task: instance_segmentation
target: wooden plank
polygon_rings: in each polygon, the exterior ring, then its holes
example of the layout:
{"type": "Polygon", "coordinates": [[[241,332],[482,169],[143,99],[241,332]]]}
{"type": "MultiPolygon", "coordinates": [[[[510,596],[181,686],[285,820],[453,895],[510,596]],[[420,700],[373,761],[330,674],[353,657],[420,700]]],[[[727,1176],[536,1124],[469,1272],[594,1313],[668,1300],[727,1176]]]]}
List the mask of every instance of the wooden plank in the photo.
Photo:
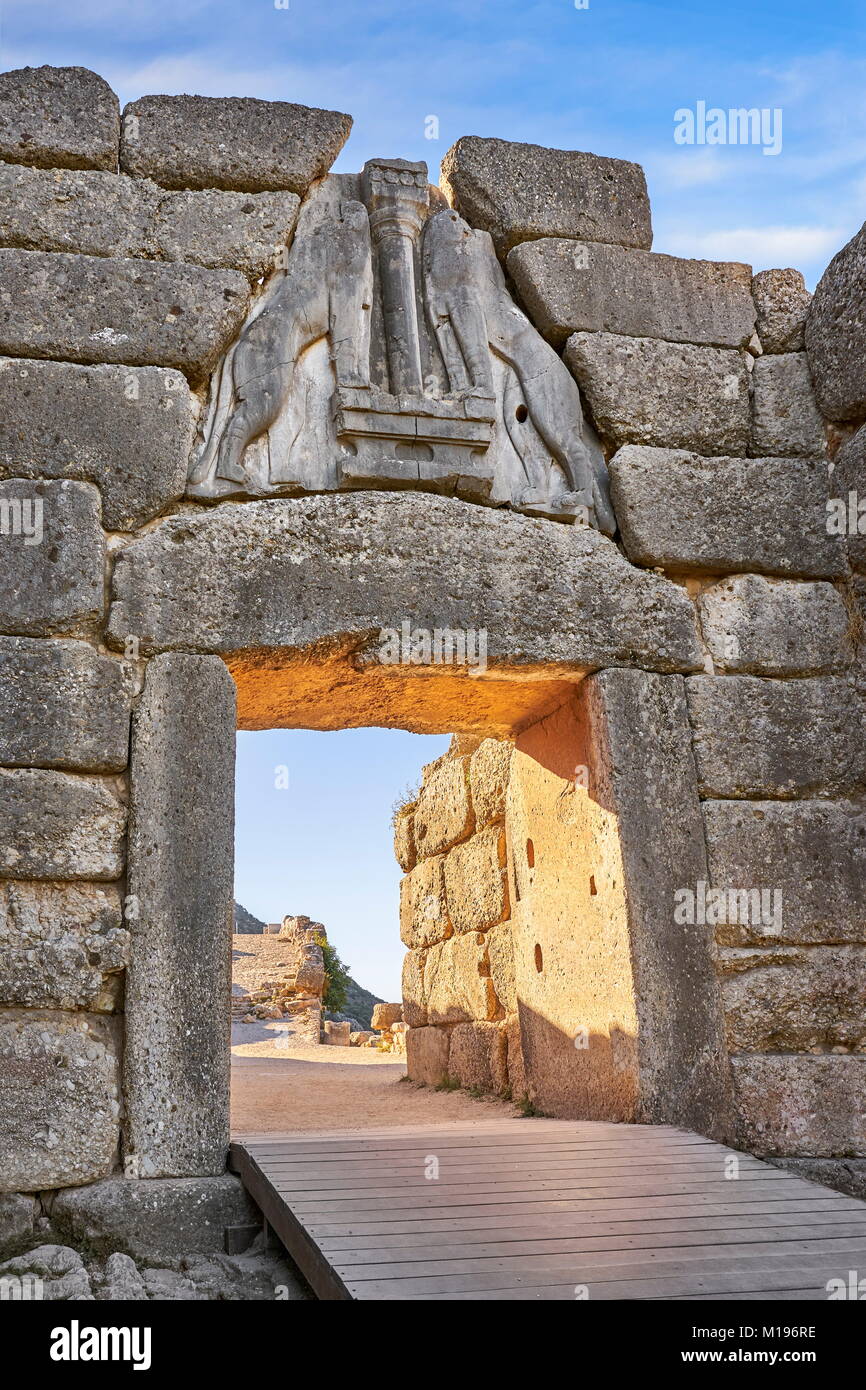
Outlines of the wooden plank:
{"type": "MultiPolygon", "coordinates": [[[[606,1155],[596,1158],[586,1158],[569,1154],[563,1155],[536,1154],[524,1157],[497,1156],[461,1157],[460,1161],[439,1158],[440,1181],[468,1176],[479,1171],[516,1174],[536,1172],[576,1172],[605,1175],[612,1172],[658,1171],[660,1160],[654,1155],[621,1157],[606,1155]]],[[[439,1156],[420,1152],[412,1159],[393,1164],[386,1159],[346,1161],[328,1164],[289,1162],[281,1157],[267,1158],[255,1156],[262,1169],[301,1183],[307,1178],[336,1185],[342,1178],[387,1175],[388,1181],[413,1180],[420,1174],[423,1178],[430,1158],[439,1156]]],[[[778,1174],[780,1170],[755,1159],[721,1152],[707,1154],[702,1152],[664,1156],[664,1170],[679,1170],[690,1167],[723,1172],[731,1157],[736,1157],[739,1168],[778,1174]]]]}

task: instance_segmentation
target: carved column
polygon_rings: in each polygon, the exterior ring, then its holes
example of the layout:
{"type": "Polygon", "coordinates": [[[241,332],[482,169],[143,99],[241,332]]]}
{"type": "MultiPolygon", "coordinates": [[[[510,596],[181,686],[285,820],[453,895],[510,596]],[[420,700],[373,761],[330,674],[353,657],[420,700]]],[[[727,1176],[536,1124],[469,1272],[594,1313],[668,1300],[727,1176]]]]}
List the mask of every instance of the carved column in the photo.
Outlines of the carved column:
{"type": "Polygon", "coordinates": [[[428,210],[429,196],[426,165],[400,160],[377,160],[366,163],[363,173],[364,198],[369,212],[372,235],[378,254],[391,389],[394,394],[422,395],[424,390],[415,280],[415,247],[428,210]]]}

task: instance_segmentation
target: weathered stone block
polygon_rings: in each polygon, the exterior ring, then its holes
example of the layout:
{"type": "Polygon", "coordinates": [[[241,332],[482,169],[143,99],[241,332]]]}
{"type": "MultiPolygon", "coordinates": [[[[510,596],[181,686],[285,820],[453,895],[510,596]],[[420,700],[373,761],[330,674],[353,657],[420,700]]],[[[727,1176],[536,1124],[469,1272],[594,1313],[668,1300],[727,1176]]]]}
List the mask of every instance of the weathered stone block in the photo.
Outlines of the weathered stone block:
{"type": "Polygon", "coordinates": [[[509,905],[504,827],[492,826],[474,835],[464,843],[456,846],[445,856],[444,873],[449,918],[456,932],[482,932],[508,917],[509,905]]]}
{"type": "Polygon", "coordinates": [[[516,1101],[528,1097],[528,1085],[522,1047],[520,1018],[516,1014],[507,1018],[504,1023],[507,1045],[507,1067],[508,1083],[512,1096],[516,1101]]]}
{"type": "Polygon", "coordinates": [[[490,232],[501,257],[518,243],[541,237],[571,237],[594,242],[649,248],[652,242],[650,206],[643,169],[637,164],[577,151],[556,150],[536,145],[470,136],[461,138],[444,156],[440,184],[451,203],[472,226],[490,232]]]}
{"type": "Polygon", "coordinates": [[[755,309],[750,290],[751,268],[742,264],[683,259],[653,252],[565,239],[543,239],[516,246],[508,255],[507,266],[533,322],[549,341],[560,347],[571,333],[586,331],[732,348],[746,347],[755,331],[755,309]]]}
{"type": "Polygon", "coordinates": [[[225,1251],[224,1232],[231,1225],[258,1225],[262,1217],[237,1177],[226,1174],[212,1177],[151,1180],[108,1179],[92,1185],[58,1193],[51,1211],[52,1226],[63,1239],[87,1246],[100,1256],[122,1250],[145,1259],[198,1252],[225,1251]]]}
{"type": "Polygon", "coordinates": [[[482,933],[469,932],[429,948],[424,965],[424,989],[428,1021],[432,1024],[494,1019],[498,1005],[489,972],[489,961],[486,942],[482,933]]]}
{"type": "Polygon", "coordinates": [[[128,887],[138,906],[138,918],[131,921],[132,951],[127,977],[124,1081],[126,1108],[125,1154],[135,1162],[139,1177],[196,1176],[224,1171],[228,1136],[229,1055],[228,1050],[233,864],[233,784],[236,717],[234,684],[221,660],[170,653],[148,664],[144,691],[133,721],[128,887]]]}
{"type": "Polygon", "coordinates": [[[121,771],[127,764],[129,738],[130,682],[121,664],[85,643],[74,641],[0,637],[0,763],[8,766],[45,767],[77,771],[107,772],[121,771]]]}
{"type": "Polygon", "coordinates": [[[689,709],[701,793],[708,798],[787,798],[801,795],[844,796],[866,786],[866,741],[863,737],[865,702],[844,679],[834,677],[776,681],[750,676],[693,676],[686,680],[689,709]]]}
{"type": "Polygon", "coordinates": [[[351,1045],[351,1024],[347,1021],[341,1021],[325,1020],[322,1027],[322,1044],[347,1047],[351,1045]]]}
{"type": "Polygon", "coordinates": [[[815,675],[838,670],[851,661],[850,617],[843,597],[831,583],[773,580],[756,574],[727,578],[701,591],[698,597],[701,630],[717,671],[736,672],[767,676],[815,675]]]}
{"type": "Polygon", "coordinates": [[[486,738],[471,755],[469,762],[469,778],[471,797],[476,827],[480,829],[494,821],[503,820],[505,813],[505,800],[514,745],[507,741],[486,738]]]}
{"type": "Polygon", "coordinates": [[[0,770],[0,877],[19,879],[81,879],[114,880],[123,872],[123,839],[126,821],[125,807],[109,781],[35,769],[0,770]]]}
{"type": "Polygon", "coordinates": [[[742,354],[735,350],[664,342],[649,338],[634,338],[604,333],[575,333],[568,341],[564,358],[580,385],[597,429],[614,448],[627,443],[693,449],[705,454],[747,453],[750,434],[748,374],[742,354]]]}
{"type": "Polygon", "coordinates": [[[0,482],[0,548],[5,582],[0,592],[0,630],[13,635],[47,636],[53,633],[67,633],[99,619],[103,613],[105,541],[100,522],[100,504],[98,490],[89,484],[63,481],[49,482],[14,479],[0,482]]]}
{"type": "Polygon", "coordinates": [[[444,856],[439,855],[422,861],[402,879],[400,887],[400,938],[409,949],[423,949],[450,936],[452,931],[447,908],[444,870],[444,856]]]}
{"type": "Polygon", "coordinates": [[[38,360],[0,358],[0,476],[23,478],[71,478],[95,484],[101,491],[104,524],[110,529],[134,529],[183,495],[199,405],[180,371],[111,365],[85,366],[38,360]]]}
{"type": "Polygon", "coordinates": [[[111,1021],[94,1015],[11,1009],[0,1011],[0,1067],[4,1080],[0,1093],[0,1191],[31,1191],[80,1185],[108,1175],[116,1159],[119,1134],[120,1099],[119,1076],[119,1039],[111,1021]]]}
{"type": "Polygon", "coordinates": [[[410,872],[415,867],[416,857],[413,828],[413,819],[412,808],[403,808],[395,815],[394,824],[394,846],[395,856],[404,872],[410,872]]]}
{"type": "Polygon", "coordinates": [[[751,452],[756,455],[819,458],[823,456],[826,444],[825,427],[815,401],[806,353],[787,353],[761,357],[755,362],[752,374],[753,398],[753,435],[751,452]]]}
{"type": "Polygon", "coordinates": [[[385,1002],[374,1005],[371,1018],[371,1027],[378,1031],[390,1030],[394,1024],[402,1024],[403,1018],[403,1004],[394,1002],[390,1003],[385,1002]]]}
{"type": "Polygon", "coordinates": [[[0,1001],[21,1007],[85,1010],[96,1013],[116,1011],[121,995],[121,973],[128,960],[129,936],[123,925],[120,894],[116,888],[82,884],[69,885],[0,881],[0,1001]]]}
{"type": "Polygon", "coordinates": [[[709,458],[685,451],[628,447],[619,451],[610,463],[612,497],[626,554],[636,564],[704,572],[761,571],[771,574],[836,578],[846,571],[843,541],[826,533],[827,465],[822,460],[709,458]]]}
{"type": "Polygon", "coordinates": [[[285,102],[272,102],[249,98],[153,95],[142,98],[124,107],[120,155],[122,171],[176,189],[232,189],[244,192],[287,190],[303,195],[314,180],[326,174],[348,138],[353,123],[349,115],[285,102]]]}
{"type": "Polygon", "coordinates": [[[253,194],[216,191],[169,192],[150,181],[110,173],[46,170],[9,165],[0,166],[0,245],[31,251],[64,252],[185,262],[212,268],[234,268],[254,280],[273,269],[277,247],[286,245],[296,224],[300,200],[290,192],[253,194]]]}
{"type": "Polygon", "coordinates": [[[407,1074],[411,1080],[430,1086],[439,1086],[447,1079],[448,1071],[449,1043],[447,1030],[434,1027],[411,1027],[406,1037],[407,1074]]]}
{"type": "Polygon", "coordinates": [[[866,1056],[757,1056],[733,1057],[732,1070],[740,1120],[740,1146],[755,1153],[822,1157],[866,1154],[866,1117],[862,1101],[866,1084],[866,1056]]]}
{"type": "Polygon", "coordinates": [[[788,268],[760,271],[752,277],[752,292],[757,312],[756,330],[764,353],[793,353],[804,349],[804,326],[811,295],[806,289],[803,274],[797,270],[788,268]]]}
{"type": "Polygon", "coordinates": [[[502,1024],[489,1022],[459,1023],[451,1030],[448,1061],[448,1075],[462,1086],[501,1093],[508,1087],[507,1056],[507,1038],[502,1024]]]}
{"type": "Polygon", "coordinates": [[[441,853],[469,836],[473,832],[474,824],[468,784],[468,760],[464,758],[447,758],[440,761],[432,772],[426,775],[417,799],[414,814],[414,832],[419,858],[441,853]]]}
{"type": "Polygon", "coordinates": [[[797,1176],[866,1201],[866,1160],[853,1158],[841,1159],[823,1159],[809,1158],[777,1159],[772,1160],[797,1176]]]}
{"type": "Polygon", "coordinates": [[[859,946],[817,946],[804,948],[778,947],[753,950],[738,948],[722,951],[720,963],[724,974],[722,988],[728,1046],[731,1053],[762,1052],[818,1052],[830,1049],[866,1050],[866,948],[859,946]]]}
{"type": "Polygon", "coordinates": [[[512,922],[505,921],[489,929],[486,934],[491,977],[497,998],[507,1013],[515,1013],[518,1007],[518,999],[515,974],[512,922]]]}
{"type": "Polygon", "coordinates": [[[401,987],[404,1019],[411,1030],[423,1027],[427,1023],[426,1000],[424,989],[424,971],[425,953],[411,950],[406,953],[403,962],[401,987]]]}
{"type": "MultiPolygon", "coordinates": [[[[389,494],[361,494],[222,506],[204,515],[171,518],[125,549],[116,562],[112,638],[121,645],[127,632],[140,635],[143,652],[172,646],[225,652],[250,647],[304,647],[333,634],[381,632],[400,614],[412,612],[419,627],[488,629],[488,663],[560,662],[581,667],[646,660],[657,669],[694,669],[701,666],[692,606],[683,590],[660,577],[635,571],[608,539],[589,529],[559,526],[446,498],[389,494]],[[543,593],[544,603],[527,605],[526,594],[543,593]],[[443,563],[448,567],[447,597],[442,586],[443,563]]],[[[416,839],[422,848],[416,811],[416,839]]]]}
{"type": "Polygon", "coordinates": [[[37,1212],[37,1206],[35,1198],[16,1193],[0,1193],[0,1258],[5,1258],[15,1253],[20,1249],[31,1244],[37,1212]]]}
{"type": "Polygon", "coordinates": [[[861,573],[866,572],[866,425],[853,435],[840,450],[835,459],[830,488],[834,501],[828,512],[828,529],[844,536],[851,567],[861,573]]]}
{"type": "Polygon", "coordinates": [[[241,327],[249,302],[249,284],[239,272],[136,260],[0,249],[0,306],[0,353],[5,355],[68,360],[85,364],[103,362],[176,367],[198,382],[208,374],[241,327]]]}
{"type": "Polygon", "coordinates": [[[862,308],[866,287],[866,226],[864,226],[831,261],[815,291],[806,318],[805,341],[818,404],[823,416],[834,421],[859,421],[866,417],[866,328],[862,308]]]}
{"type": "MultiPolygon", "coordinates": [[[[866,869],[866,814],[856,803],[813,800],[794,802],[708,800],[703,805],[711,884],[724,888],[779,891],[781,898],[781,931],[772,934],[772,944],[866,942],[866,929],[862,901],[866,869]]],[[[716,939],[725,946],[768,944],[768,933],[752,919],[716,926],[716,939]]]]}
{"type": "Polygon", "coordinates": [[[0,74],[0,160],[52,168],[93,169],[113,170],[117,168],[120,123],[118,99],[103,78],[82,67],[45,67],[27,67],[0,74]]]}

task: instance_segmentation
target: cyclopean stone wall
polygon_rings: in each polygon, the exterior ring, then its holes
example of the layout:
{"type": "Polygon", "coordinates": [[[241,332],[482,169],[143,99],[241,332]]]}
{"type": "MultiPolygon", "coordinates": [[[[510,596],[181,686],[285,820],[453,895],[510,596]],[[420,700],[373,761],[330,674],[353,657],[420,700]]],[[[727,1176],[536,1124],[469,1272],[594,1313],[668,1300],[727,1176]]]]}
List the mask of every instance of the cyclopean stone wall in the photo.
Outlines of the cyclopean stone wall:
{"type": "MultiPolygon", "coordinates": [[[[422,167],[376,160],[367,180],[326,174],[349,132],[349,118],[278,102],[147,96],[123,114],[104,81],[81,69],[38,69],[0,75],[0,806],[0,1184],[14,1225],[33,1220],[34,1196],[111,1178],[114,1207],[177,1178],[211,1180],[225,1171],[231,874],[231,751],[235,728],[375,724],[514,740],[524,780],[509,782],[507,811],[478,808],[451,844],[422,844],[419,868],[441,856],[452,883],[452,936],[413,948],[440,957],[430,991],[449,1039],[449,1067],[476,1084],[520,1025],[520,1052],[542,1108],[586,1103],[721,1130],[731,1095],[742,1141],[769,1152],[819,1158],[863,1154],[863,1056],[856,994],[863,977],[863,538],[828,529],[827,499],[864,488],[861,238],[834,260],[811,305],[795,272],[689,262],[654,254],[643,173],[626,162],[486,140],[460,140],[444,161],[443,194],[426,189],[422,167]],[[424,268],[432,318],[417,331],[432,362],[437,331],[461,322],[472,342],[442,346],[451,372],[484,375],[488,392],[443,391],[442,361],[393,426],[384,396],[366,417],[347,387],[340,482],[247,484],[211,491],[195,479],[229,354],[291,274],[293,228],[308,249],[363,228],[362,193],[375,213],[402,187],[438,226],[442,259],[424,268]],[[519,858],[501,878],[502,826],[536,823],[538,843],[554,845],[573,771],[547,751],[579,747],[591,794],[568,807],[573,844],[603,837],[613,901],[548,993],[545,977],[574,936],[569,896],[519,858]],[[683,932],[673,920],[673,894],[698,885],[782,888],[782,931],[771,937],[737,925],[683,932]],[[386,658],[380,635],[405,623],[427,631],[486,632],[486,670],[386,658]],[[491,1002],[448,1024],[451,957],[472,947],[483,967],[473,988],[491,1002]],[[486,275],[483,292],[443,300],[442,265],[469,246],[486,275]],[[518,1008],[498,991],[490,945],[507,921],[511,912],[518,1008]],[[379,480],[352,464],[351,435],[380,467],[389,429],[434,441],[397,450],[379,480]],[[591,1011],[594,980],[609,989],[611,959],[621,974],[616,1011],[591,1011]],[[569,1072],[558,1039],[587,1026],[591,1044],[569,1072]],[[473,864],[500,865],[479,901],[473,864]],[[462,461],[452,476],[437,463],[438,449],[462,461]]],[[[398,372],[399,362],[377,261],[371,339],[378,370],[398,372]]],[[[298,374],[312,394],[347,362],[322,339],[298,374]]],[[[244,383],[236,380],[218,424],[238,429],[244,383]]],[[[315,307],[329,322],[347,307],[337,299],[315,307]]]]}

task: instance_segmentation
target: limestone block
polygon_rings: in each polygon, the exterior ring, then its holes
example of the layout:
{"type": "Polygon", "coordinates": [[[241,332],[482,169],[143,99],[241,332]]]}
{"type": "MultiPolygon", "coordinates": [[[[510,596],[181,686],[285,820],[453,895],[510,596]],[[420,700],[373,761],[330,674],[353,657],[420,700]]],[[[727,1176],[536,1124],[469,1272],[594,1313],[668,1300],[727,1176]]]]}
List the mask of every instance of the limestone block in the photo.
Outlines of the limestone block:
{"type": "Polygon", "coordinates": [[[428,1021],[433,1024],[493,1019],[497,1011],[498,1003],[489,974],[489,960],[485,936],[469,931],[428,949],[424,965],[424,987],[428,1021]]]}
{"type": "Polygon", "coordinates": [[[835,1049],[866,1051],[866,948],[859,946],[818,946],[751,949],[733,948],[722,952],[721,966],[724,973],[722,988],[728,1046],[731,1053],[762,1052],[819,1052],[835,1049]]]}
{"type": "Polygon", "coordinates": [[[350,1032],[350,1046],[362,1047],[367,1046],[377,1041],[377,1033],[367,1030],[350,1032]]]}
{"type": "Polygon", "coordinates": [[[17,1193],[0,1193],[0,1258],[4,1258],[14,1253],[23,1246],[31,1244],[37,1212],[36,1198],[17,1193]]]}
{"type": "Polygon", "coordinates": [[[771,574],[837,578],[846,571],[843,541],[826,533],[827,464],[820,460],[783,459],[705,458],[692,452],[629,447],[620,450],[610,463],[613,500],[626,553],[635,564],[701,572],[762,571],[771,574]]]}
{"type": "Polygon", "coordinates": [[[27,67],[0,74],[0,160],[51,168],[115,170],[117,166],[120,124],[118,99],[103,78],[82,67],[45,67],[27,67]]]}
{"type": "Polygon", "coordinates": [[[0,881],[0,1001],[22,1007],[114,1012],[120,1001],[121,974],[129,955],[129,935],[123,926],[120,894],[116,888],[84,884],[69,885],[0,881]]]}
{"type": "MultiPolygon", "coordinates": [[[[657,669],[694,669],[702,664],[694,627],[694,611],[685,593],[665,579],[634,570],[610,540],[591,529],[560,526],[447,498],[414,495],[361,493],[221,506],[202,515],[170,518],[124,550],[117,560],[111,631],[119,644],[130,631],[140,636],[143,652],[166,647],[221,651],[263,646],[302,647],[334,634],[379,632],[408,612],[421,628],[487,629],[489,664],[559,662],[581,666],[646,660],[657,669]],[[544,603],[526,604],[525,595],[543,592],[544,603]],[[316,602],[309,602],[309,586],[315,583],[316,602]],[[447,565],[447,593],[443,586],[443,565],[447,565]]],[[[416,841],[421,849],[416,811],[416,841]]]]}
{"type": "Polygon", "coordinates": [[[513,1099],[518,1100],[528,1097],[528,1087],[522,1047],[520,1018],[515,1014],[506,1018],[504,1025],[507,1047],[507,1067],[508,1083],[513,1099]]]}
{"type": "Polygon", "coordinates": [[[407,807],[401,809],[394,817],[394,846],[395,856],[404,872],[410,872],[415,867],[416,857],[413,828],[413,821],[412,808],[407,807]]]}
{"type": "Polygon", "coordinates": [[[752,292],[757,312],[756,330],[764,354],[801,352],[804,347],[804,326],[811,295],[806,289],[803,274],[797,270],[788,268],[760,271],[752,277],[752,292]]]}
{"type": "Polygon", "coordinates": [[[836,456],[830,484],[830,492],[836,501],[833,521],[827,523],[844,534],[850,563],[853,569],[866,574],[866,425],[847,441],[836,456]]]}
{"type": "Polygon", "coordinates": [[[504,256],[515,244],[541,237],[572,237],[594,242],[649,248],[652,241],[650,206],[643,169],[636,164],[577,151],[560,150],[529,144],[470,136],[461,138],[444,156],[440,184],[450,202],[472,226],[491,232],[499,255],[504,256]]]}
{"type": "Polygon", "coordinates": [[[121,170],[141,178],[150,178],[165,187],[179,189],[231,189],[247,192],[287,190],[304,195],[312,181],[328,172],[350,134],[352,119],[345,114],[283,102],[272,102],[249,98],[153,95],[144,97],[124,107],[120,155],[121,170]]]}
{"type": "Polygon", "coordinates": [[[0,1069],[4,1079],[0,1094],[0,1191],[30,1191],[79,1185],[107,1176],[115,1162],[119,1137],[120,1096],[119,1077],[119,1038],[111,1020],[84,1013],[5,1009],[0,1011],[0,1069]]]}
{"type": "Polygon", "coordinates": [[[199,1176],[224,1171],[228,1138],[230,950],[233,896],[233,790],[236,717],[234,684],[220,660],[171,653],[149,662],[144,690],[133,721],[128,889],[138,904],[139,916],[131,922],[132,954],[127,976],[124,1087],[126,1102],[125,1154],[134,1158],[140,1177],[199,1176]]]}
{"type": "Polygon", "coordinates": [[[439,1086],[447,1079],[448,1071],[449,1043],[448,1034],[445,1029],[433,1027],[416,1027],[412,1026],[406,1036],[407,1074],[412,1081],[431,1086],[439,1086]]]}
{"type": "Polygon", "coordinates": [[[755,309],[750,290],[750,267],[742,264],[692,260],[619,246],[550,238],[517,245],[508,255],[507,266],[531,319],[549,341],[560,347],[573,332],[598,332],[732,348],[746,347],[755,331],[755,309]]]}
{"type": "Polygon", "coordinates": [[[823,456],[826,445],[825,427],[815,401],[806,354],[802,352],[762,356],[755,362],[752,374],[753,404],[753,431],[751,452],[756,455],[819,458],[823,456]]]}
{"type": "Polygon", "coordinates": [[[414,814],[414,831],[418,855],[422,858],[440,853],[468,837],[474,828],[474,823],[468,784],[468,760],[464,758],[450,758],[442,760],[425,779],[416,802],[414,814]]]}
{"type": "Polygon", "coordinates": [[[482,1090],[502,1093],[508,1087],[507,1056],[507,1038],[502,1024],[489,1022],[457,1023],[450,1035],[448,1066],[448,1075],[465,1087],[476,1087],[482,1090]]]}
{"type": "Polygon", "coordinates": [[[758,1154],[827,1157],[837,1154],[858,1155],[866,1154],[866,1117],[862,1101],[866,1084],[866,1056],[743,1055],[732,1059],[734,1086],[740,1118],[740,1147],[758,1154]]]}
{"type": "Polygon", "coordinates": [[[518,1000],[515,974],[512,925],[509,921],[504,921],[486,932],[491,976],[497,998],[509,1014],[517,1011],[518,1000]]]}
{"type": "Polygon", "coordinates": [[[655,445],[670,448],[690,448],[704,454],[746,453],[750,435],[749,379],[742,354],[735,350],[685,344],[673,344],[649,338],[627,337],[605,333],[575,333],[569,338],[564,357],[584,395],[596,428],[613,447],[629,444],[655,445]]]}
{"type": "Polygon", "coordinates": [[[347,1047],[351,1045],[351,1025],[348,1021],[340,1022],[326,1019],[323,1024],[322,1042],[327,1045],[347,1047]]]}
{"type": "Polygon", "coordinates": [[[199,405],[181,373],[171,370],[110,365],[86,366],[36,360],[0,358],[0,476],[63,478],[91,482],[101,490],[104,525],[109,529],[134,529],[183,495],[199,405]]]}
{"type": "Polygon", "coordinates": [[[400,887],[400,937],[404,944],[411,949],[422,949],[452,935],[452,928],[447,909],[443,856],[435,856],[419,862],[413,870],[402,879],[400,887]]]}
{"type": "Polygon", "coordinates": [[[698,602],[701,630],[717,671],[736,672],[767,676],[815,675],[839,670],[851,660],[850,618],[843,596],[828,582],[800,582],[766,578],[757,574],[728,577],[700,591],[698,602]]]}
{"type": "Polygon", "coordinates": [[[0,245],[29,251],[74,252],[98,256],[130,257],[183,262],[214,268],[235,268],[254,280],[274,268],[276,248],[287,244],[296,223],[300,200],[293,192],[249,194],[210,190],[199,192],[168,192],[152,182],[111,173],[34,169],[6,164],[0,167],[0,245]]]}
{"type": "Polygon", "coordinates": [[[426,997],[424,987],[424,972],[425,952],[409,950],[403,958],[401,989],[403,1000],[403,1017],[412,1030],[423,1027],[427,1022],[426,997]]]}
{"type": "Polygon", "coordinates": [[[484,739],[471,754],[469,762],[469,782],[476,827],[480,829],[494,821],[503,820],[505,813],[505,800],[514,745],[504,740],[484,739]]]}
{"type": "MultiPolygon", "coordinates": [[[[720,888],[778,891],[781,895],[781,929],[771,942],[783,944],[866,942],[866,920],[863,913],[863,884],[866,880],[866,814],[855,802],[814,800],[795,802],[709,800],[703,803],[710,881],[720,888]]],[[[767,933],[751,918],[716,927],[716,940],[729,947],[768,944],[767,933]]]]}
{"type": "Polygon", "coordinates": [[[400,1003],[379,1003],[374,1005],[371,1020],[371,1026],[374,1030],[381,1031],[390,1030],[394,1024],[402,1022],[403,1012],[403,1006],[401,1001],[400,1003]]]}
{"type": "Polygon", "coordinates": [[[456,932],[481,932],[507,918],[509,911],[505,835],[504,826],[490,826],[454,848],[445,857],[444,874],[449,918],[456,932]]]}
{"type": "Polygon", "coordinates": [[[0,770],[0,874],[1,878],[49,880],[87,879],[110,880],[118,878],[124,869],[123,840],[126,822],[126,808],[109,780],[71,775],[62,772],[31,769],[0,770]]]}
{"type": "Polygon", "coordinates": [[[103,613],[105,540],[100,523],[100,496],[93,485],[67,481],[45,482],[14,479],[0,482],[0,548],[5,582],[0,589],[0,630],[10,634],[40,636],[68,632],[99,619],[103,613]]]}
{"type": "Polygon", "coordinates": [[[87,364],[101,362],[174,367],[184,371],[194,383],[204,379],[240,329],[249,304],[249,284],[239,272],[141,260],[0,249],[0,281],[6,309],[0,328],[0,355],[61,359],[87,364]]]}
{"type": "Polygon", "coordinates": [[[788,798],[798,796],[845,796],[866,786],[866,748],[863,699],[844,679],[831,677],[776,681],[750,676],[693,676],[686,680],[690,720],[694,731],[694,747],[701,793],[708,798],[788,798]]]}
{"type": "Polygon", "coordinates": [[[75,771],[109,772],[122,770],[127,764],[129,738],[130,683],[120,662],[102,654],[84,642],[0,637],[0,763],[9,766],[47,767],[75,771]]]}
{"type": "Polygon", "coordinates": [[[857,1198],[866,1201],[866,1160],[853,1158],[835,1159],[795,1158],[796,1159],[772,1160],[797,1176],[857,1198]]]}
{"type": "Polygon", "coordinates": [[[831,260],[815,291],[806,318],[805,341],[818,404],[823,416],[834,421],[861,421],[866,415],[866,325],[862,311],[863,298],[866,293],[866,225],[831,260]]]}
{"type": "Polygon", "coordinates": [[[260,1214],[237,1177],[228,1173],[217,1176],[148,1180],[115,1178],[58,1193],[52,1208],[52,1226],[63,1239],[83,1244],[101,1256],[121,1250],[143,1258],[187,1255],[191,1252],[225,1251],[225,1229],[233,1225],[260,1225],[260,1214]]]}

